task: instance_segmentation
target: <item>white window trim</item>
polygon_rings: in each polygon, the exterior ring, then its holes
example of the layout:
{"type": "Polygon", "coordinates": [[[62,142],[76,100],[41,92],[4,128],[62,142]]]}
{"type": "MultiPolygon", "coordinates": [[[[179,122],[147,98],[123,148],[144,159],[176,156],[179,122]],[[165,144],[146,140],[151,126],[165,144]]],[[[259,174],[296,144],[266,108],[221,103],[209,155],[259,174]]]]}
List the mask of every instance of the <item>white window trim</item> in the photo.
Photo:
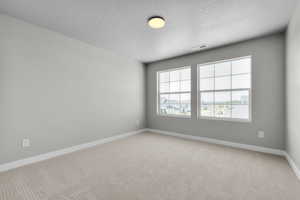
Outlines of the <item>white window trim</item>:
{"type": "Polygon", "coordinates": [[[189,93],[190,95],[190,103],[191,105],[192,97],[192,67],[190,66],[186,66],[182,67],[172,68],[165,70],[161,70],[156,72],[157,81],[156,98],[156,114],[161,117],[179,118],[182,119],[191,119],[192,117],[192,104],[191,107],[191,114],[189,115],[182,115],[168,114],[164,114],[160,113],[160,94],[185,94],[189,93]],[[191,69],[191,74],[190,83],[191,81],[190,87],[191,87],[189,92],[174,92],[160,93],[160,78],[159,74],[163,72],[169,72],[177,70],[181,70],[182,69],[191,69]]]}
{"type": "MultiPolygon", "coordinates": [[[[253,67],[252,63],[253,63],[251,54],[250,56],[236,57],[238,58],[227,59],[210,62],[199,64],[197,64],[197,119],[213,120],[222,121],[237,122],[252,123],[252,100],[253,96],[252,77],[253,79],[252,72],[252,67],[253,67]],[[232,61],[240,60],[245,58],[249,58],[251,59],[250,72],[250,89],[243,88],[237,89],[213,90],[200,91],[200,67],[202,66],[215,64],[232,61]],[[210,92],[221,91],[219,92],[226,91],[240,91],[242,90],[249,91],[249,119],[234,118],[230,117],[231,118],[217,117],[211,117],[201,116],[201,92],[210,92]]],[[[231,83],[232,85],[232,80],[231,83]]]]}

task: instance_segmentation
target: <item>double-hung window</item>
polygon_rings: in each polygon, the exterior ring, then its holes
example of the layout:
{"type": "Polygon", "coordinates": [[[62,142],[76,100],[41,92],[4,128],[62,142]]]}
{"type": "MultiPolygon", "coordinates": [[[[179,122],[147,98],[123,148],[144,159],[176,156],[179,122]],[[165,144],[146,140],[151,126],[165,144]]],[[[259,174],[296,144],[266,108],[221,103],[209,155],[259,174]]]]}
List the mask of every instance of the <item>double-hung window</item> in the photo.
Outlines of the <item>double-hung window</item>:
{"type": "Polygon", "coordinates": [[[248,57],[238,58],[229,60],[205,64],[198,65],[198,115],[200,118],[219,119],[226,119],[242,121],[251,121],[251,56],[248,57]]]}
{"type": "Polygon", "coordinates": [[[161,71],[157,72],[158,89],[157,110],[159,115],[173,116],[186,117],[191,117],[191,67],[184,67],[183,68],[179,68],[165,71],[161,71]]]}

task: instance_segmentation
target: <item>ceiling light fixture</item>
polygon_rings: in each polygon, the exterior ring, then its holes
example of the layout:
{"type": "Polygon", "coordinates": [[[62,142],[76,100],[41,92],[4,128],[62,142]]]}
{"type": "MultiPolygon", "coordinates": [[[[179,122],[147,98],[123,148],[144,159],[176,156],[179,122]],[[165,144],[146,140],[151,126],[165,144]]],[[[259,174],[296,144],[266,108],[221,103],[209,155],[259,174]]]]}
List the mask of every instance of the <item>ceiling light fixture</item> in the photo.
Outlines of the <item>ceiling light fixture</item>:
{"type": "Polygon", "coordinates": [[[165,19],[163,17],[157,16],[153,16],[148,19],[148,24],[151,28],[155,29],[159,29],[164,27],[166,22],[165,23],[165,19]]]}

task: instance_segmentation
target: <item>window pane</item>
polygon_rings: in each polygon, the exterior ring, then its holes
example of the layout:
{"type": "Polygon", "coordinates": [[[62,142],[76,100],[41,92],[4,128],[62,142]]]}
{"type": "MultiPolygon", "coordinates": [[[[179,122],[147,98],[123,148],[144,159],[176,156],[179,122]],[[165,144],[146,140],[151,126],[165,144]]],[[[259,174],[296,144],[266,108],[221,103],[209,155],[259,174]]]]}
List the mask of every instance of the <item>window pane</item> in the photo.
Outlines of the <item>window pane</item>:
{"type": "Polygon", "coordinates": [[[231,105],[215,105],[215,117],[222,118],[230,118],[231,116],[231,105]]]}
{"type": "Polygon", "coordinates": [[[191,69],[189,68],[185,69],[180,70],[180,73],[181,75],[180,74],[181,80],[190,80],[191,78],[191,69]]]}
{"type": "Polygon", "coordinates": [[[169,95],[160,95],[160,106],[159,110],[160,108],[160,113],[163,114],[167,114],[167,110],[169,95]]]}
{"type": "Polygon", "coordinates": [[[218,90],[227,89],[231,89],[231,77],[229,76],[225,76],[227,77],[216,77],[215,80],[215,89],[218,90]]]}
{"type": "Polygon", "coordinates": [[[191,97],[190,93],[186,94],[181,94],[180,99],[181,105],[180,109],[180,113],[184,115],[190,115],[191,113],[191,104],[190,95],[191,97]]]}
{"type": "Polygon", "coordinates": [[[233,75],[232,78],[232,87],[233,89],[244,88],[250,88],[250,74],[245,74],[247,75],[233,75]]]}
{"type": "Polygon", "coordinates": [[[184,92],[192,90],[191,89],[191,82],[189,81],[181,81],[180,84],[180,91],[184,92]]]}
{"type": "Polygon", "coordinates": [[[180,94],[180,100],[181,104],[190,104],[191,99],[190,101],[190,95],[191,97],[190,93],[186,93],[188,94],[180,94]]]}
{"type": "Polygon", "coordinates": [[[232,94],[232,104],[239,105],[248,105],[249,103],[249,92],[247,91],[233,91],[232,94]]]}
{"type": "Polygon", "coordinates": [[[232,108],[232,118],[245,119],[249,119],[249,105],[233,105],[232,108]]]}
{"type": "Polygon", "coordinates": [[[203,65],[205,66],[198,65],[199,75],[198,74],[199,79],[198,82],[200,90],[199,96],[200,112],[201,116],[220,118],[248,119],[250,114],[249,108],[250,100],[251,96],[250,95],[251,81],[251,57],[247,58],[238,58],[235,60],[221,62],[217,62],[211,65],[203,65]]]}
{"type": "Polygon", "coordinates": [[[176,71],[171,71],[170,74],[170,81],[179,81],[180,75],[180,70],[174,70],[176,71]]]}
{"type": "Polygon", "coordinates": [[[181,107],[180,114],[187,116],[190,116],[191,114],[191,105],[189,104],[181,104],[181,107]]]}
{"type": "Polygon", "coordinates": [[[168,104],[169,96],[168,94],[163,94],[165,95],[160,95],[160,105],[167,104],[168,104]]]}
{"type": "Polygon", "coordinates": [[[191,115],[191,94],[189,93],[185,94],[180,94],[180,114],[183,115],[187,115],[185,116],[191,115]]]}
{"type": "Polygon", "coordinates": [[[229,104],[230,106],[231,102],[231,92],[215,92],[215,104],[220,104],[224,105],[225,104],[229,104]]]}
{"type": "Polygon", "coordinates": [[[176,115],[176,114],[180,114],[180,104],[169,104],[167,108],[167,114],[176,115]]]}
{"type": "Polygon", "coordinates": [[[169,103],[172,104],[180,104],[179,97],[181,96],[178,94],[170,94],[170,96],[169,103]]]}
{"type": "Polygon", "coordinates": [[[251,69],[251,58],[243,58],[245,59],[235,60],[237,61],[232,61],[232,74],[233,74],[250,73],[251,69]]]}
{"type": "Polygon", "coordinates": [[[160,93],[162,93],[169,92],[169,83],[160,83],[160,93]]]}
{"type": "Polygon", "coordinates": [[[190,95],[191,87],[191,68],[183,68],[181,69],[174,69],[173,71],[163,72],[158,72],[159,86],[159,106],[160,104],[159,110],[160,114],[181,115],[191,115],[191,93],[190,95]],[[182,94],[176,94],[181,92],[187,92],[182,94]],[[164,93],[171,93],[169,94],[162,94],[164,93]]]}
{"type": "Polygon", "coordinates": [[[203,79],[200,79],[200,89],[201,91],[206,90],[214,90],[214,79],[212,78],[207,78],[203,79]]]}
{"type": "Polygon", "coordinates": [[[214,115],[214,106],[212,105],[201,105],[201,116],[208,117],[213,117],[214,115]]]}
{"type": "Polygon", "coordinates": [[[215,74],[216,78],[218,76],[223,76],[230,75],[231,73],[231,62],[221,62],[223,63],[219,63],[215,64],[215,74]]]}
{"type": "Polygon", "coordinates": [[[165,82],[169,82],[169,72],[161,72],[160,71],[159,76],[160,83],[165,82]]]}
{"type": "Polygon", "coordinates": [[[200,66],[199,68],[200,78],[214,77],[214,65],[207,65],[203,66],[200,66]]]}
{"type": "Polygon", "coordinates": [[[180,91],[179,86],[179,81],[175,82],[170,82],[170,92],[179,92],[180,91]]]}
{"type": "Polygon", "coordinates": [[[210,92],[208,93],[207,92],[199,94],[202,96],[200,96],[201,100],[201,105],[213,105],[214,103],[214,92],[210,92]]]}

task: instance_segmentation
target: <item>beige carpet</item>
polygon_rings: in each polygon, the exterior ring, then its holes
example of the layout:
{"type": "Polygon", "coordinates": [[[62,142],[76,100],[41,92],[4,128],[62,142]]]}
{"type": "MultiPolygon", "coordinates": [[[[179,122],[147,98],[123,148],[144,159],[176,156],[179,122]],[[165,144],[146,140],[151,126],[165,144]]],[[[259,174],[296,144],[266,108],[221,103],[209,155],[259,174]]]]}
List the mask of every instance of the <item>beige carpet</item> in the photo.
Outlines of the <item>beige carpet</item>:
{"type": "Polygon", "coordinates": [[[77,152],[0,174],[0,200],[39,200],[43,199],[56,200],[217,200],[300,200],[300,182],[293,173],[286,160],[281,157],[220,146],[155,134],[145,133],[86,150],[77,152]]]}

